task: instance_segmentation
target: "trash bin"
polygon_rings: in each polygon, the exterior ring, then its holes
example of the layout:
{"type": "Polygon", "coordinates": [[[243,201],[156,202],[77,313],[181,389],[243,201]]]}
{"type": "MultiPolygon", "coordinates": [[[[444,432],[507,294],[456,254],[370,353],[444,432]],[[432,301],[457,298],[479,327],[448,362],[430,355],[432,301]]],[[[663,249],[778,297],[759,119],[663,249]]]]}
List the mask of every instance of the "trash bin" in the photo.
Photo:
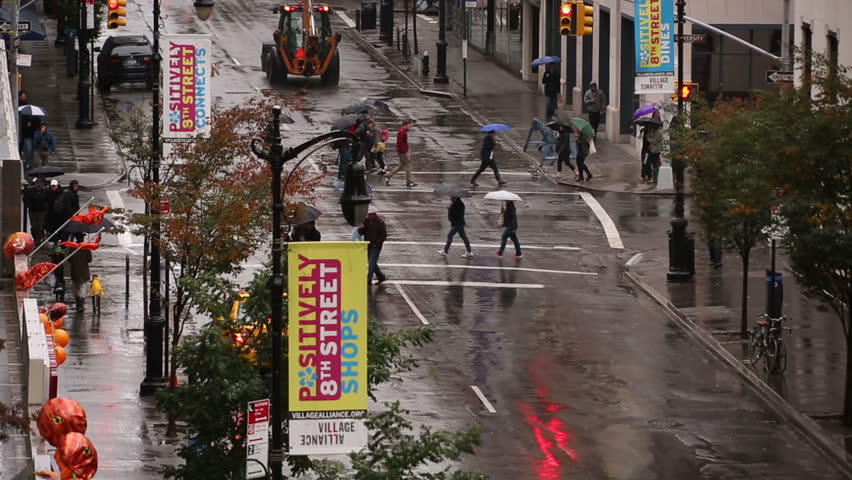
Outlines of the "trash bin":
{"type": "Polygon", "coordinates": [[[508,7],[508,30],[518,30],[520,26],[521,16],[521,3],[510,3],[508,7]]]}
{"type": "Polygon", "coordinates": [[[361,29],[375,29],[377,24],[377,11],[376,2],[361,2],[361,29]]]}

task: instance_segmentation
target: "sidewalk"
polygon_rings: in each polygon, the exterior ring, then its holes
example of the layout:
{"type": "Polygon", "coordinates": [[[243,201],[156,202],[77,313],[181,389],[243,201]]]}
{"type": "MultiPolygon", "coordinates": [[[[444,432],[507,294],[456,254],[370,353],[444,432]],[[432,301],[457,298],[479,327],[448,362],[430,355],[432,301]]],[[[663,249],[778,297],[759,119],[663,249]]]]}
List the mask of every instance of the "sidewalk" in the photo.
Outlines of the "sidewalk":
{"type": "MultiPolygon", "coordinates": [[[[514,129],[499,134],[505,146],[526,157],[531,169],[537,170],[542,155],[532,146],[524,155],[523,148],[532,119],[545,119],[545,97],[537,91],[537,81],[524,81],[472,48],[468,48],[467,71],[467,96],[464,95],[464,74],[460,37],[454,32],[446,32],[448,85],[434,83],[437,54],[438,24],[417,20],[419,52],[429,51],[429,75],[421,75],[421,57],[416,55],[406,60],[396,44],[389,48],[379,38],[379,30],[352,31],[367,46],[373,49],[389,66],[405,76],[425,94],[453,96],[483,123],[506,123],[514,129]]],[[[567,168],[563,178],[557,181],[555,165],[543,167],[543,173],[552,182],[589,190],[641,194],[673,194],[673,191],[657,191],[653,186],[640,182],[638,153],[631,144],[614,144],[601,139],[596,145],[598,152],[587,162],[595,178],[591,182],[581,183],[574,182],[567,168]]],[[[573,116],[570,110],[561,110],[556,113],[565,122],[573,116]]],[[[395,27],[403,25],[404,17],[403,12],[395,12],[395,27]]]]}
{"type": "MultiPolygon", "coordinates": [[[[23,77],[23,90],[27,92],[30,104],[45,108],[48,114],[43,120],[57,138],[57,152],[50,156],[49,165],[62,168],[66,174],[57,178],[64,187],[73,179],[77,179],[84,188],[111,183],[123,173],[122,164],[107,134],[109,127],[102,100],[95,88],[94,111],[90,114],[96,125],[91,129],[75,129],[78,117],[77,77],[68,77],[65,69],[66,61],[62,46],[53,47],[56,29],[56,21],[42,16],[42,22],[48,35],[48,40],[22,42],[22,53],[32,54],[32,67],[19,67],[23,77]]],[[[37,152],[34,161],[38,162],[37,152]]]]}
{"type": "MultiPolygon", "coordinates": [[[[774,393],[795,411],[817,421],[817,433],[836,446],[838,451],[849,448],[852,430],[841,425],[844,391],[846,347],[841,322],[832,311],[819,308],[819,302],[806,296],[787,268],[783,252],[779,249],[776,269],[783,273],[784,292],[783,313],[791,320],[786,324],[793,329],[791,334],[783,337],[789,353],[786,374],[769,376],[759,369],[752,369],[748,364],[747,344],[740,339],[742,266],[738,256],[726,254],[723,267],[714,270],[709,264],[706,250],[700,247],[696,250],[696,274],[691,282],[680,284],[667,284],[668,256],[666,249],[653,250],[637,254],[627,265],[627,276],[659,304],[684,321],[687,329],[694,328],[708,339],[714,348],[727,352],[737,368],[751,373],[758,388],[774,393]]],[[[749,331],[765,308],[767,293],[764,270],[769,266],[768,249],[758,249],[750,262],[747,318],[749,331]]]]}

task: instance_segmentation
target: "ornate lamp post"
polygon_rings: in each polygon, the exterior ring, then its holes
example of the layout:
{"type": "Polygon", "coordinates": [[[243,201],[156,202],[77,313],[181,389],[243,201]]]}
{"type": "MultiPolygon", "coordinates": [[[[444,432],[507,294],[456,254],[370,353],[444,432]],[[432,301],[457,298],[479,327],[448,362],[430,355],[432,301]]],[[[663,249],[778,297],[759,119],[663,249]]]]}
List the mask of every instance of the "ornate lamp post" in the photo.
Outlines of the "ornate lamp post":
{"type": "MultiPolygon", "coordinates": [[[[284,163],[296,158],[304,151],[312,146],[335,139],[346,139],[358,144],[358,137],[349,131],[336,130],[311,139],[295,147],[284,149],[281,140],[281,106],[274,106],[273,110],[271,150],[265,151],[260,146],[262,141],[257,139],[252,141],[251,149],[256,156],[269,162],[272,173],[271,191],[272,195],[272,274],[269,284],[271,315],[272,357],[271,380],[271,410],[272,444],[269,454],[270,469],[273,480],[281,480],[284,457],[282,432],[283,414],[287,409],[286,398],[282,393],[288,382],[287,370],[282,367],[283,350],[282,335],[284,328],[282,317],[283,295],[285,290],[284,279],[281,269],[282,255],[285,249],[282,240],[282,214],[284,209],[281,183],[284,163]]],[[[370,196],[367,190],[363,164],[358,163],[350,166],[346,176],[347,182],[340,200],[343,207],[344,214],[351,225],[357,225],[366,215],[366,208],[370,201],[370,196]],[[355,219],[355,210],[361,210],[363,205],[364,215],[359,219],[355,219]],[[357,171],[361,172],[360,176],[355,176],[357,171]]]]}
{"type": "MultiPolygon", "coordinates": [[[[149,207],[154,219],[150,244],[150,271],[149,314],[144,323],[144,331],[146,346],[146,374],[140,386],[140,394],[149,395],[166,386],[166,376],[164,370],[164,340],[165,322],[162,316],[160,292],[160,267],[161,261],[159,240],[160,236],[159,208],[160,156],[160,71],[162,58],[160,54],[159,45],[160,0],[153,0],[153,50],[152,129],[151,133],[152,143],[151,173],[154,190],[149,207]]],[[[210,17],[214,4],[214,0],[196,0],[194,4],[198,18],[203,21],[210,17]]]]}
{"type": "Polygon", "coordinates": [[[440,0],[439,5],[439,38],[436,44],[437,50],[437,59],[436,74],[433,81],[438,84],[445,84],[449,82],[446,72],[447,50],[447,43],[445,39],[446,24],[447,20],[446,15],[446,0],[440,0]]]}
{"type": "MultiPolygon", "coordinates": [[[[669,282],[687,282],[692,276],[691,260],[695,253],[691,251],[692,245],[687,236],[686,230],[688,222],[684,215],[685,159],[677,158],[673,163],[673,167],[676,193],[675,200],[674,213],[671,223],[671,230],[669,234],[669,270],[666,277],[669,282]]],[[[677,74],[679,86],[683,85],[683,72],[684,68],[683,49],[683,30],[686,0],[677,0],[677,29],[678,33],[677,46],[678,70],[677,74]]],[[[678,94],[678,122],[684,122],[684,100],[682,95],[678,94]]]]}

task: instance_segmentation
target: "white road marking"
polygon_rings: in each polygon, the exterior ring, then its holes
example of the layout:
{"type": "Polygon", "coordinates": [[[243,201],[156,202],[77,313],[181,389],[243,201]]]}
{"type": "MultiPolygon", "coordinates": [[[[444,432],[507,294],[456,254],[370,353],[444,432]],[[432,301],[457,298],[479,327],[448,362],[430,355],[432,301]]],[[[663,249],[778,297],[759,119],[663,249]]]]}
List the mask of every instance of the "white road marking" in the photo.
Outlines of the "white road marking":
{"type": "Polygon", "coordinates": [[[635,254],[626,262],[626,266],[630,267],[632,266],[640,260],[643,255],[644,254],[640,252],[635,254]]]}
{"type": "Polygon", "coordinates": [[[346,23],[348,27],[353,28],[355,28],[356,25],[354,21],[347,16],[346,14],[339,10],[335,10],[336,14],[346,23]]]}
{"type": "Polygon", "coordinates": [[[545,285],[541,284],[514,283],[482,282],[450,281],[415,280],[389,280],[383,283],[395,285],[409,285],[432,286],[459,286],[466,287],[507,288],[530,289],[543,289],[545,285]]]}
{"type": "Polygon", "coordinates": [[[515,267],[486,266],[474,265],[433,264],[414,264],[392,263],[381,263],[380,267],[422,268],[438,268],[461,269],[499,270],[522,271],[538,273],[566,274],[569,275],[594,276],[599,275],[595,272],[587,272],[564,270],[557,270],[515,267]]]}
{"type": "MultiPolygon", "coordinates": [[[[124,209],[124,203],[118,191],[110,190],[106,192],[112,209],[124,209]]],[[[132,235],[127,231],[118,234],[118,241],[120,246],[126,247],[132,244],[132,235]]],[[[127,227],[125,223],[125,228],[127,227]]]]}
{"type": "Polygon", "coordinates": [[[473,385],[472,384],[471,388],[483,404],[488,411],[493,414],[496,414],[496,411],[492,405],[477,386],[473,385]]]}
{"type": "MultiPolygon", "coordinates": [[[[562,246],[547,246],[523,245],[523,250],[558,250],[579,251],[582,249],[578,247],[562,246]]],[[[392,240],[384,242],[385,246],[389,244],[394,245],[433,245],[444,246],[445,242],[413,241],[396,241],[392,240]]],[[[498,248],[500,244],[471,244],[472,247],[481,248],[498,248]]]]}
{"type": "Polygon", "coordinates": [[[608,241],[611,248],[623,249],[624,247],[616,226],[604,209],[594,197],[594,196],[587,192],[581,192],[580,195],[597,217],[601,224],[608,241]]]}
{"type": "Polygon", "coordinates": [[[232,60],[235,65],[240,66],[241,66],[240,62],[234,57],[231,57],[232,60]]]}
{"type": "Polygon", "coordinates": [[[435,24],[438,23],[437,21],[423,14],[417,14],[417,18],[418,17],[427,22],[431,24],[435,24]]]}
{"type": "Polygon", "coordinates": [[[423,325],[429,325],[429,323],[416,306],[404,290],[399,284],[394,285],[415,314],[420,320],[423,325]]]}

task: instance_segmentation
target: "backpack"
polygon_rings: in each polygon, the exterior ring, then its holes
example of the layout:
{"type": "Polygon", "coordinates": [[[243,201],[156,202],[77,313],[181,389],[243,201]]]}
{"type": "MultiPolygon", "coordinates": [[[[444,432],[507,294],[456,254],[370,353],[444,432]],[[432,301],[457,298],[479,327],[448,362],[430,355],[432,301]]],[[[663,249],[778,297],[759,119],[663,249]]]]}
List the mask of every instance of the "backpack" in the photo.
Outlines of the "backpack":
{"type": "Polygon", "coordinates": [[[382,129],[381,132],[381,138],[382,142],[387,142],[389,138],[389,133],[388,129],[382,129]]]}

